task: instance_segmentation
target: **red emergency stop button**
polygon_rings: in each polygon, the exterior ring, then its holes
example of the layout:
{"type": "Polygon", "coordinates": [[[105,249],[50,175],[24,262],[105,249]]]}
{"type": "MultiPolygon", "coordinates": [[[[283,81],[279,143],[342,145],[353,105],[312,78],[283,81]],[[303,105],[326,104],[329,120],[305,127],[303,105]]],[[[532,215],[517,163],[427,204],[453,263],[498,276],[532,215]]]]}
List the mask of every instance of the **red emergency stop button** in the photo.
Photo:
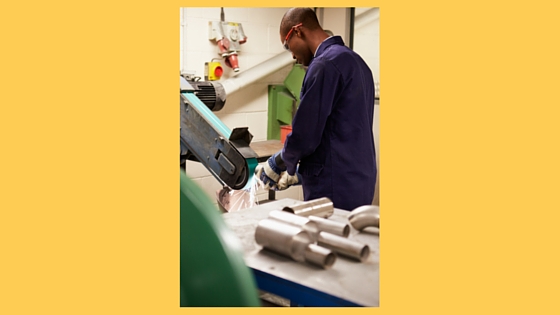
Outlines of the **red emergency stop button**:
{"type": "Polygon", "coordinates": [[[217,66],[214,70],[214,75],[219,78],[220,77],[223,75],[223,68],[221,66],[217,66]]]}

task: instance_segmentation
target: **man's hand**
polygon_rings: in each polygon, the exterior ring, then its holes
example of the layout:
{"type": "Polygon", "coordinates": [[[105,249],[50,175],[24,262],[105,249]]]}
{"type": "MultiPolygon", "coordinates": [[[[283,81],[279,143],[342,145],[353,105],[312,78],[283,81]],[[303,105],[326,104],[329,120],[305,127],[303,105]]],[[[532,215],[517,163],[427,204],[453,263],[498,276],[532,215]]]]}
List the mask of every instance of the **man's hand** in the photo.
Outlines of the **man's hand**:
{"type": "Polygon", "coordinates": [[[277,183],[277,189],[279,190],[283,190],[295,185],[301,185],[302,181],[301,176],[297,170],[295,175],[289,175],[286,171],[281,174],[280,178],[277,183]]]}
{"type": "Polygon", "coordinates": [[[280,151],[272,156],[268,159],[264,166],[258,165],[255,171],[256,176],[262,181],[265,186],[265,189],[269,190],[270,189],[276,190],[278,189],[277,185],[283,171],[287,168],[283,165],[283,167],[279,166],[277,161],[281,161],[280,151]]]}

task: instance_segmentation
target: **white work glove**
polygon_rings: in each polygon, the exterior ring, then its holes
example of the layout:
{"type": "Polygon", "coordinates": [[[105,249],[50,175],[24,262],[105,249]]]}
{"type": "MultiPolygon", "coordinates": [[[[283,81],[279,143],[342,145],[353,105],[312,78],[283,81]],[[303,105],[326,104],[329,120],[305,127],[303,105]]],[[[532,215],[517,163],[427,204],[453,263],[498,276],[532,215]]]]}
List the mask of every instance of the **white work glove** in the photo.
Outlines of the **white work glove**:
{"type": "Polygon", "coordinates": [[[281,153],[281,150],[268,159],[264,165],[258,165],[255,170],[255,174],[258,179],[262,182],[265,189],[268,190],[270,189],[277,190],[277,183],[281,176],[281,173],[287,169],[284,165],[281,168],[276,162],[281,153]]]}
{"type": "Polygon", "coordinates": [[[265,190],[271,190],[271,189],[276,191],[280,190],[284,190],[292,186],[297,185],[301,185],[301,181],[298,175],[289,175],[286,171],[282,172],[279,176],[278,182],[274,182],[270,177],[266,182],[260,180],[264,171],[266,175],[265,166],[258,165],[255,172],[255,176],[258,178],[265,190]]]}
{"type": "Polygon", "coordinates": [[[282,172],[280,178],[277,183],[277,189],[280,190],[284,190],[292,186],[297,185],[301,185],[301,176],[297,170],[295,175],[290,175],[285,171],[286,172],[282,172]]]}
{"type": "Polygon", "coordinates": [[[277,182],[280,178],[282,176],[275,172],[269,167],[268,162],[263,165],[257,165],[255,172],[255,176],[266,190],[277,190],[277,182]]]}

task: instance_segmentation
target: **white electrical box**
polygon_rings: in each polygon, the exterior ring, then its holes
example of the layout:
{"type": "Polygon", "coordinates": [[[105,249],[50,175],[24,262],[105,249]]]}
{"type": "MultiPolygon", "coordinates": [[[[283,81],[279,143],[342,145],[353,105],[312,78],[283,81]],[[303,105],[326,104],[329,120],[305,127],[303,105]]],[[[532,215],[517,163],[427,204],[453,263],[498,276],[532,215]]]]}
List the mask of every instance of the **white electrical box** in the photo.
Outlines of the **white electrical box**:
{"type": "Polygon", "coordinates": [[[241,51],[241,44],[246,42],[247,38],[244,33],[241,23],[229,22],[213,21],[209,21],[209,40],[213,40],[220,41],[223,37],[227,38],[230,42],[229,50],[241,51]]]}

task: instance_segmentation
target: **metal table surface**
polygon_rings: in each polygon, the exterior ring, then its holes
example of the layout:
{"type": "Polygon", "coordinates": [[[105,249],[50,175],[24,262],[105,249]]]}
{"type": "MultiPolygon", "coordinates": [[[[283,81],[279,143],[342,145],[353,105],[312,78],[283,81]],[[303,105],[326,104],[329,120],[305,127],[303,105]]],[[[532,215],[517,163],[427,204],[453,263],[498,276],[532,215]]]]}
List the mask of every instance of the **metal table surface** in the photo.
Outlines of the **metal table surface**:
{"type": "Polygon", "coordinates": [[[267,140],[265,141],[251,142],[250,146],[258,156],[257,158],[258,162],[263,162],[267,160],[274,154],[283,149],[283,144],[278,140],[267,140]]]}
{"type": "MultiPolygon", "coordinates": [[[[222,214],[226,223],[242,241],[243,246],[245,263],[252,269],[258,285],[261,290],[269,292],[290,300],[292,305],[313,306],[379,306],[379,237],[374,228],[369,228],[364,231],[360,232],[352,228],[348,238],[367,244],[370,248],[370,257],[364,262],[358,262],[338,255],[337,260],[331,268],[325,270],[305,262],[299,262],[264,249],[256,243],[254,236],[256,227],[259,221],[268,217],[269,211],[280,210],[284,207],[294,205],[302,201],[286,198],[236,212],[222,214]]],[[[347,222],[348,211],[335,209],[334,213],[328,220],[347,222]]]]}

